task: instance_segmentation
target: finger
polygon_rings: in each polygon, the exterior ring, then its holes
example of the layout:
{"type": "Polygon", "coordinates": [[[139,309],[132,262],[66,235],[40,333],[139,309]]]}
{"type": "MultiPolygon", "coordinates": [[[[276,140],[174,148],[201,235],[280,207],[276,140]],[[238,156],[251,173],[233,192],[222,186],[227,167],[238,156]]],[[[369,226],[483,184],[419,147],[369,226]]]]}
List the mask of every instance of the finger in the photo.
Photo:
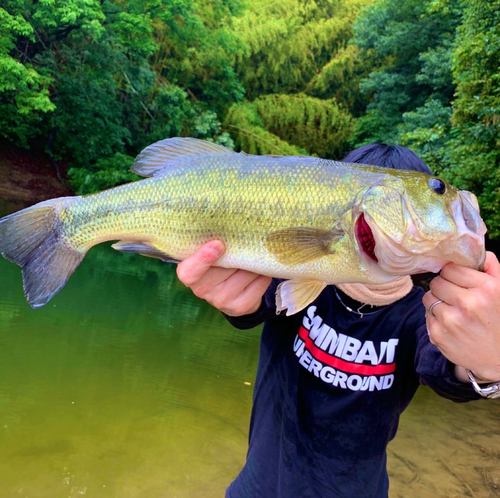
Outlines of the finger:
{"type": "Polygon", "coordinates": [[[260,300],[268,288],[272,281],[271,277],[268,277],[263,275],[259,275],[251,282],[250,282],[240,294],[240,299],[245,302],[255,299],[260,298],[260,300]]]}
{"type": "Polygon", "coordinates": [[[432,318],[435,318],[438,322],[442,322],[444,317],[446,313],[451,307],[445,302],[440,300],[435,300],[427,309],[427,315],[432,318]]]}
{"type": "Polygon", "coordinates": [[[246,314],[254,312],[258,310],[261,304],[263,296],[270,284],[272,279],[266,276],[258,275],[239,295],[233,304],[233,308],[237,311],[237,314],[246,314]]]}
{"type": "Polygon", "coordinates": [[[425,293],[422,299],[423,304],[426,310],[428,309],[430,305],[438,299],[433,295],[432,291],[429,291],[425,293]]]}
{"type": "Polygon", "coordinates": [[[500,264],[497,257],[494,253],[488,251],[486,254],[486,258],[484,266],[484,272],[489,275],[494,277],[500,279],[500,264]]]}
{"type": "Polygon", "coordinates": [[[437,299],[441,300],[450,305],[455,306],[465,302],[470,294],[470,290],[459,286],[439,276],[430,281],[430,288],[432,293],[437,299]]]}
{"type": "Polygon", "coordinates": [[[432,344],[436,345],[435,338],[435,334],[433,329],[429,324],[427,321],[427,331],[429,339],[429,340],[432,344]]]}
{"type": "MultiPolygon", "coordinates": [[[[450,340],[449,335],[447,329],[443,325],[440,319],[426,312],[426,325],[429,338],[430,342],[439,348],[443,352],[450,340]]],[[[435,310],[442,305],[440,304],[433,309],[435,310]]]]}
{"type": "Polygon", "coordinates": [[[233,268],[210,267],[198,280],[190,286],[191,289],[198,297],[205,298],[227,280],[231,278],[236,273],[240,270],[233,268]]]}
{"type": "Polygon", "coordinates": [[[207,243],[191,256],[182,261],[177,267],[177,275],[180,281],[185,285],[189,287],[198,281],[219,258],[223,254],[225,247],[221,241],[217,240],[214,240],[207,243]]]}
{"type": "Polygon", "coordinates": [[[449,263],[444,266],[440,273],[440,276],[450,282],[463,288],[474,288],[480,286],[485,276],[483,272],[459,265],[455,263],[449,263]]]}
{"type": "Polygon", "coordinates": [[[441,299],[435,296],[433,292],[430,291],[424,295],[422,301],[426,309],[426,315],[427,319],[432,318],[442,321],[443,315],[450,311],[452,307],[441,299]]]}
{"type": "Polygon", "coordinates": [[[238,270],[235,274],[230,277],[227,281],[222,284],[221,290],[226,296],[234,298],[238,297],[251,283],[261,276],[259,274],[244,270],[238,270]]]}
{"type": "Polygon", "coordinates": [[[438,332],[439,328],[439,324],[437,318],[436,318],[431,315],[426,311],[426,326],[429,339],[432,344],[435,344],[435,338],[438,332]]]}

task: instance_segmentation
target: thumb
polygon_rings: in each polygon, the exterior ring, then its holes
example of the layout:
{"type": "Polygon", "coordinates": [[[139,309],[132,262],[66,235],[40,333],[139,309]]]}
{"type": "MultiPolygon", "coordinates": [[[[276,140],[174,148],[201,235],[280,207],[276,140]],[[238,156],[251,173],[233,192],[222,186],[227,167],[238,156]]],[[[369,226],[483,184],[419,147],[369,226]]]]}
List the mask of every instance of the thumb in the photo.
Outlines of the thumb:
{"type": "Polygon", "coordinates": [[[484,272],[489,275],[498,279],[500,279],[500,264],[497,258],[494,253],[488,251],[486,254],[486,257],[484,265],[484,272]]]}

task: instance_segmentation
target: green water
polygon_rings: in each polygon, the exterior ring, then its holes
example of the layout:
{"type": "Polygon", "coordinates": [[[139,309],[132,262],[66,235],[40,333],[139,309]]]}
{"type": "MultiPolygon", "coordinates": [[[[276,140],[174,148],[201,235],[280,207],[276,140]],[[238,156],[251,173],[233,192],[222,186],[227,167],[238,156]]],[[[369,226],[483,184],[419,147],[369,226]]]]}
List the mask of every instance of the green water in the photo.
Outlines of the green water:
{"type": "MultiPolygon", "coordinates": [[[[175,278],[175,267],[139,256],[119,254],[103,245],[92,250],[65,287],[46,307],[33,311],[24,300],[19,267],[0,259],[0,498],[11,497],[222,497],[226,487],[244,463],[253,382],[258,358],[259,330],[236,331],[216,311],[190,294],[175,278]]],[[[442,399],[423,388],[403,417],[399,434],[388,450],[392,497],[500,497],[500,400],[457,405],[442,399]]]]}
{"type": "Polygon", "coordinates": [[[117,254],[111,248],[99,247],[90,252],[65,289],[44,308],[32,311],[23,298],[19,268],[3,260],[0,264],[0,464],[0,496],[53,497],[82,496],[143,497],[168,496],[221,496],[225,487],[237,473],[245,457],[252,388],[244,382],[252,382],[257,360],[259,335],[257,331],[234,331],[218,312],[195,298],[177,282],[173,266],[144,258],[117,254]]]}

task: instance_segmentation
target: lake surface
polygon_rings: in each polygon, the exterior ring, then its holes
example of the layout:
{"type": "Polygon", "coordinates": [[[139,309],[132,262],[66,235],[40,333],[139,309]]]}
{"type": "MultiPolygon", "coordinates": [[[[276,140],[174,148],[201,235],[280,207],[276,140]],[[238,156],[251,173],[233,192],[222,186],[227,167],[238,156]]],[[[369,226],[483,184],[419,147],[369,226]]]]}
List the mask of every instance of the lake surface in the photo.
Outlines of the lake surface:
{"type": "MultiPolygon", "coordinates": [[[[0,258],[0,497],[33,497],[208,498],[219,497],[244,463],[254,377],[257,364],[260,328],[243,332],[233,329],[216,310],[196,298],[176,280],[174,267],[155,260],[117,252],[105,245],[92,249],[61,293],[42,309],[32,310],[23,297],[20,268],[0,258]]],[[[500,399],[459,405],[448,401],[423,388],[402,418],[399,434],[388,450],[392,497],[500,497],[500,399]]]]}

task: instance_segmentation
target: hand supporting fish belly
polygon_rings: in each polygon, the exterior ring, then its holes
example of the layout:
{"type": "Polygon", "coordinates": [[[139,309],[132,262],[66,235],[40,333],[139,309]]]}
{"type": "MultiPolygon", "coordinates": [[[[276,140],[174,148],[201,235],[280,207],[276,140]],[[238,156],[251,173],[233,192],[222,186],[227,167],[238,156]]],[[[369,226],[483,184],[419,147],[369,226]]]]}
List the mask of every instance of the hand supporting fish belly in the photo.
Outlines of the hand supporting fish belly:
{"type": "Polygon", "coordinates": [[[485,256],[484,237],[486,231],[475,196],[467,191],[459,191],[438,178],[419,172],[329,161],[311,157],[255,156],[235,152],[212,143],[190,138],[172,138],[155,143],[143,150],[136,159],[131,171],[148,178],[95,194],[49,200],[0,219],[0,254],[22,267],[24,291],[32,308],[42,307],[61,289],[92,246],[106,241],[119,240],[113,246],[116,250],[135,253],[171,262],[183,261],[209,240],[221,239],[227,249],[217,265],[227,268],[237,268],[286,280],[277,291],[277,307],[289,314],[297,313],[317,297],[326,285],[342,283],[383,283],[404,275],[439,270],[449,261],[477,269],[483,265],[485,256]]]}

